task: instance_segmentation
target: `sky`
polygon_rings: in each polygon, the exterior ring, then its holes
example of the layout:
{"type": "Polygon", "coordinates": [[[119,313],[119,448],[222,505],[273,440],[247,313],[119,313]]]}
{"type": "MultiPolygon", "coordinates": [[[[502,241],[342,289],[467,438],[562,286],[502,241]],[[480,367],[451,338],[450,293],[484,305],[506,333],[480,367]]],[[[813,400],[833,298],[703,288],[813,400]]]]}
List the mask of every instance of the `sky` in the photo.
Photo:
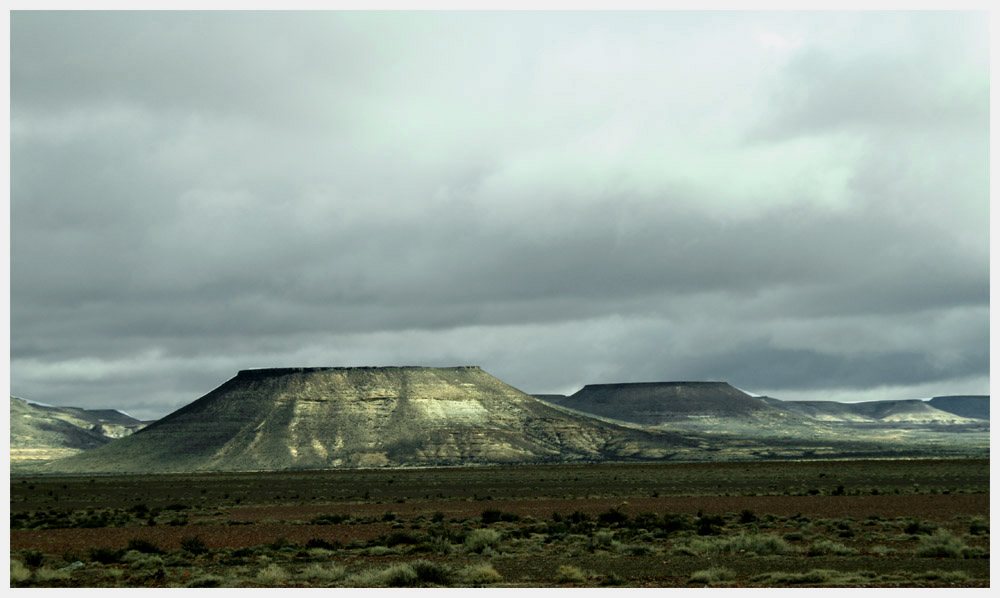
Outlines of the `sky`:
{"type": "Polygon", "coordinates": [[[989,18],[984,12],[55,12],[13,12],[10,21],[10,394],[47,404],[121,409],[140,419],[156,419],[210,392],[244,368],[291,366],[474,365],[527,393],[572,393],[588,383],[715,380],[780,399],[856,401],[989,393],[989,18]]]}

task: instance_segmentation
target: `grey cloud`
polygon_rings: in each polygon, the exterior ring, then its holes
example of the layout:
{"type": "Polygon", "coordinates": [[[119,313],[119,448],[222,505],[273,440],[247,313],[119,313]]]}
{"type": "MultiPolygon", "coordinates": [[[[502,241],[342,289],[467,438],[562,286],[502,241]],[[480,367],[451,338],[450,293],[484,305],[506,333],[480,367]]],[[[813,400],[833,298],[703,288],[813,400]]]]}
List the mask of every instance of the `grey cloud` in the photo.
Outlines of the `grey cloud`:
{"type": "Polygon", "coordinates": [[[812,17],[753,15],[615,15],[429,14],[17,13],[12,18],[11,141],[11,367],[13,391],[56,404],[75,387],[80,400],[133,403],[146,410],[195,398],[242,367],[406,362],[438,365],[474,362],[529,392],[563,391],[584,383],[721,376],[738,385],[833,390],[892,383],[904,390],[983,374],[988,316],[988,139],[981,52],[926,20],[878,16],[902,32],[888,44],[849,30],[865,16],[848,17],[830,34],[812,17]],[[810,36],[802,49],[761,59],[748,30],[803,25],[810,36]],[[845,173],[837,189],[818,188],[832,169],[845,173]],[[836,346],[822,339],[833,321],[845,330],[836,346]],[[922,321],[958,321],[952,337],[922,321]],[[146,367],[158,370],[146,383],[135,373],[146,367]],[[939,75],[948,77],[941,90],[926,86],[939,75]],[[757,120],[746,106],[770,106],[757,120]],[[863,333],[884,329],[884,340],[863,333]]]}

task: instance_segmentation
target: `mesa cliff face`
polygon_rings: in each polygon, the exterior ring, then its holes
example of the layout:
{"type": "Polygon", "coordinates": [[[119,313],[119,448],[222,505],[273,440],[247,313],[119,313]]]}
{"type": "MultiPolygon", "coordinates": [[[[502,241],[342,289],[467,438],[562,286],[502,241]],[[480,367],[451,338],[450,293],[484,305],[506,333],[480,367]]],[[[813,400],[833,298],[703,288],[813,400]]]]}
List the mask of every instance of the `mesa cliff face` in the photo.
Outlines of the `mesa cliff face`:
{"type": "Polygon", "coordinates": [[[433,466],[669,457],[675,451],[698,443],[684,434],[637,430],[608,423],[549,406],[472,366],[449,368],[409,367],[351,368],[298,368],[246,370],[202,398],[161,419],[140,432],[91,451],[49,464],[49,471],[92,472],[218,471],[397,466],[433,466]]]}

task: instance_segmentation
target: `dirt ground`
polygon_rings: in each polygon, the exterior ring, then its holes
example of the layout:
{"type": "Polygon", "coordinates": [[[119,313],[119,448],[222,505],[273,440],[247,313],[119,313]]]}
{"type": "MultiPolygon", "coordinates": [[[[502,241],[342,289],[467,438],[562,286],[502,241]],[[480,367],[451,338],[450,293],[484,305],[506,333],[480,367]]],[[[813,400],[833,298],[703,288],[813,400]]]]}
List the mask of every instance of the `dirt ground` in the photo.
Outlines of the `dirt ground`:
{"type": "Polygon", "coordinates": [[[11,557],[26,559],[33,550],[40,561],[24,585],[59,587],[180,587],[196,579],[217,579],[222,586],[364,586],[363,572],[422,560],[452,571],[486,563],[500,578],[486,585],[525,587],[621,585],[632,587],[711,585],[753,587],[808,585],[866,587],[989,587],[989,465],[987,460],[957,461],[734,464],[590,466],[431,471],[304,472],[147,477],[11,478],[11,557]],[[101,564],[88,557],[97,548],[122,550],[136,540],[146,540],[162,550],[149,571],[126,561],[101,564]],[[747,537],[769,538],[784,546],[774,554],[702,548],[697,543],[747,537]],[[471,551],[468,536],[490,529],[497,537],[486,551],[471,551]],[[344,567],[341,578],[310,579],[308,566],[344,567]],[[202,541],[207,552],[195,555],[182,550],[182,540],[194,537],[202,541]],[[952,543],[938,556],[927,556],[929,543],[938,536],[952,543]],[[51,580],[36,571],[72,566],[78,559],[83,565],[51,580]],[[267,581],[259,571],[279,565],[288,579],[267,581]],[[723,580],[699,584],[706,570],[725,569],[723,580]],[[688,522],[675,530],[664,527],[670,521],[688,522]],[[315,545],[329,546],[326,552],[307,549],[315,545]]]}

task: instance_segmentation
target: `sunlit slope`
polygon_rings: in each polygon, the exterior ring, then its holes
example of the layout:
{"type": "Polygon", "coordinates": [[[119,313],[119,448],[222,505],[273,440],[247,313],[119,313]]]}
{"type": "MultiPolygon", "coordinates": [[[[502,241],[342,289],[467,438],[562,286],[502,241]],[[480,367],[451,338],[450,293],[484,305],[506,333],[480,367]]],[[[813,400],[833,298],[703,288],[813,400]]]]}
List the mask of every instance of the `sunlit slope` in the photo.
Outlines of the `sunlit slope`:
{"type": "Polygon", "coordinates": [[[393,466],[427,466],[645,458],[667,458],[679,450],[696,446],[697,440],[690,435],[630,429],[554,408],[500,381],[476,367],[436,368],[414,367],[377,368],[304,368],[243,371],[214,391],[131,436],[95,450],[50,464],[50,471],[79,472],[124,472],[236,470],[393,466]]]}
{"type": "Polygon", "coordinates": [[[830,401],[786,401],[769,398],[763,398],[767,403],[777,408],[804,415],[821,421],[854,423],[861,424],[866,423],[932,425],[964,425],[980,423],[980,421],[937,408],[932,402],[917,400],[892,400],[845,403],[830,401]]]}

